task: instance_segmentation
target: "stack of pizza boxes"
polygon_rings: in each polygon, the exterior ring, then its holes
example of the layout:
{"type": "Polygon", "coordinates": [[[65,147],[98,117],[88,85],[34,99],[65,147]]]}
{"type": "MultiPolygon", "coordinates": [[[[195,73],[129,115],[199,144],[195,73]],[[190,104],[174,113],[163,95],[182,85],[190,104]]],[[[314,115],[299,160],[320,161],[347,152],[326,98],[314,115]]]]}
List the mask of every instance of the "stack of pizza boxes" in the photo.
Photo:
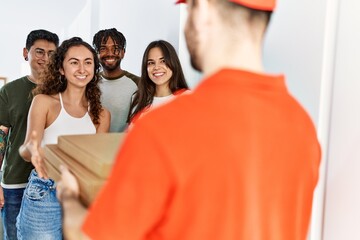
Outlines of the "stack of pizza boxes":
{"type": "Polygon", "coordinates": [[[66,165],[78,180],[80,188],[80,198],[85,206],[89,206],[95,198],[98,192],[106,180],[110,172],[120,145],[124,137],[124,133],[104,133],[102,134],[80,135],[74,135],[60,136],[58,139],[58,144],[50,145],[45,145],[45,163],[49,177],[56,181],[60,180],[60,165],[66,165]]]}

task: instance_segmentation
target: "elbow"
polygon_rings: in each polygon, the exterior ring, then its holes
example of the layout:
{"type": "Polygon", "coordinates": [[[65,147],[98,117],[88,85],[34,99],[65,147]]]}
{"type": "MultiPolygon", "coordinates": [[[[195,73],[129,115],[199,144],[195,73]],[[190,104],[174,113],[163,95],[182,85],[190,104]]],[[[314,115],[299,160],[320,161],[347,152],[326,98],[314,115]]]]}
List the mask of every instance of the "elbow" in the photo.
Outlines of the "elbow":
{"type": "Polygon", "coordinates": [[[19,152],[20,156],[27,162],[30,162],[30,157],[31,159],[30,153],[26,146],[27,145],[23,145],[19,148],[19,152]]]}

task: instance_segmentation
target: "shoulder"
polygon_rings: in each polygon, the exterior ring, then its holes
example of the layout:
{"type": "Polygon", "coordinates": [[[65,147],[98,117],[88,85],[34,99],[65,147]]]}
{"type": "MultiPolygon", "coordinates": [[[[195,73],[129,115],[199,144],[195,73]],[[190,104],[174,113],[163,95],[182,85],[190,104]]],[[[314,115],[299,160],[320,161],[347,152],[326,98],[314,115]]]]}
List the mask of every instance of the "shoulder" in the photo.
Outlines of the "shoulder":
{"type": "Polygon", "coordinates": [[[140,81],[140,77],[135,75],[136,74],[133,74],[127,71],[123,70],[124,71],[124,75],[130,79],[138,85],[139,81],[140,81]]]}
{"type": "Polygon", "coordinates": [[[22,76],[24,77],[21,77],[17,79],[11,81],[6,84],[11,86],[13,84],[23,84],[25,82],[30,82],[26,76],[22,76]]]}
{"type": "Polygon", "coordinates": [[[54,95],[38,94],[34,96],[33,100],[33,104],[38,104],[49,105],[60,102],[59,101],[59,96],[56,94],[54,95]]]}
{"type": "Polygon", "coordinates": [[[110,115],[110,111],[106,108],[103,107],[101,110],[101,111],[100,115],[105,117],[109,117],[110,115]]]}
{"type": "Polygon", "coordinates": [[[30,109],[30,112],[33,117],[40,119],[45,115],[47,115],[42,119],[46,119],[46,121],[51,123],[55,120],[61,109],[61,106],[60,101],[57,95],[56,95],[37,94],[39,95],[34,96],[30,109]]]}
{"type": "Polygon", "coordinates": [[[183,94],[183,93],[187,93],[187,94],[191,92],[191,90],[186,88],[182,88],[184,89],[180,89],[174,92],[173,95],[175,95],[175,96],[183,94]]]}
{"type": "Polygon", "coordinates": [[[96,129],[97,133],[108,132],[109,132],[110,126],[111,115],[109,111],[105,108],[102,108],[99,117],[99,124],[96,124],[96,129]]]}
{"type": "Polygon", "coordinates": [[[101,110],[99,117],[101,123],[108,122],[110,122],[111,116],[111,115],[110,111],[106,108],[103,107],[101,110]]]}
{"type": "Polygon", "coordinates": [[[1,88],[3,89],[1,90],[6,90],[8,91],[15,90],[22,85],[27,84],[27,85],[31,85],[33,84],[29,81],[28,81],[26,76],[19,78],[15,80],[9,82],[1,88]]]}
{"type": "Polygon", "coordinates": [[[57,98],[58,100],[58,96],[56,97],[56,95],[39,94],[38,94],[34,96],[34,100],[41,101],[39,100],[44,101],[49,101],[53,99],[56,99],[57,98]]]}

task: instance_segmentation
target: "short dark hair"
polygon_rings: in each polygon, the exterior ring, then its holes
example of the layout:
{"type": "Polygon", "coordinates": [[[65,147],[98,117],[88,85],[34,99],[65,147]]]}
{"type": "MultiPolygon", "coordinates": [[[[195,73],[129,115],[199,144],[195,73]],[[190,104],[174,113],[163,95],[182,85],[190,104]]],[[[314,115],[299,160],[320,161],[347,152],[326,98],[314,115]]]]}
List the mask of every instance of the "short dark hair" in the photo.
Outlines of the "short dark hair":
{"type": "Polygon", "coordinates": [[[59,39],[57,35],[57,34],[51,32],[46,30],[40,29],[38,30],[34,30],[29,33],[26,40],[26,49],[29,50],[37,40],[46,40],[55,44],[56,47],[60,46],[59,45],[59,39]]]}
{"type": "Polygon", "coordinates": [[[109,37],[118,45],[125,51],[126,47],[126,39],[122,33],[120,32],[115,28],[110,28],[112,29],[107,29],[101,30],[96,33],[93,38],[93,45],[96,51],[98,52],[100,48],[102,43],[106,43],[109,37]]]}

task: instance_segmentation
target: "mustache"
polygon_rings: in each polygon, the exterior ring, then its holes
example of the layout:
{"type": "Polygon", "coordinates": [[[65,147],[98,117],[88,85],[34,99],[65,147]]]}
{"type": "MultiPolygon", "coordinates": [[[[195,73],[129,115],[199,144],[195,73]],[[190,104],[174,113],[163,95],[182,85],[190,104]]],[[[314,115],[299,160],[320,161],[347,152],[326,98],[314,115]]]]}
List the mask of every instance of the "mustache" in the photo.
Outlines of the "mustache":
{"type": "Polygon", "coordinates": [[[108,56],[100,58],[103,60],[112,59],[120,59],[120,57],[118,56],[108,56]]]}

